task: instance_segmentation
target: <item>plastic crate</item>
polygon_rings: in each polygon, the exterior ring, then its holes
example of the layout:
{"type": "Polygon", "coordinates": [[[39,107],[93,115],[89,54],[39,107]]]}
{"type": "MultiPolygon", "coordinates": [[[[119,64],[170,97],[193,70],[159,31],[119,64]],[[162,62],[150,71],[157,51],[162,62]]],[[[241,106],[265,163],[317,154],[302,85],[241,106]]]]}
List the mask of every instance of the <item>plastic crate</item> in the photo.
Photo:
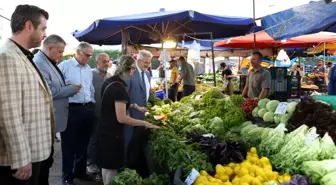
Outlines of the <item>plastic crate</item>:
{"type": "Polygon", "coordinates": [[[271,74],[271,88],[275,93],[278,92],[288,92],[288,82],[287,67],[271,67],[269,70],[271,74]]]}

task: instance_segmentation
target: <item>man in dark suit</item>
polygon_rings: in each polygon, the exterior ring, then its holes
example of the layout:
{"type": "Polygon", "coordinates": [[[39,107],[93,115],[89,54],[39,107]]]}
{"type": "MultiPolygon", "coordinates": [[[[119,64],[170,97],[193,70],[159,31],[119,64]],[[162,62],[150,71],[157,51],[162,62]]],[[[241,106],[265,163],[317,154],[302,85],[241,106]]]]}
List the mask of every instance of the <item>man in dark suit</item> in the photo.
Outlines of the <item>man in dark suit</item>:
{"type": "MultiPolygon", "coordinates": [[[[79,91],[81,87],[77,85],[70,85],[65,84],[64,76],[59,69],[56,64],[63,58],[63,54],[66,43],[60,36],[56,35],[50,35],[44,40],[42,50],[37,52],[34,57],[34,61],[37,66],[40,70],[46,81],[52,93],[53,99],[55,127],[55,132],[61,132],[65,131],[67,126],[68,112],[68,98],[73,96],[79,91]]],[[[53,163],[53,153],[54,151],[52,147],[52,151],[48,159],[42,162],[40,167],[39,184],[42,185],[48,185],[49,170],[53,163]]]]}
{"type": "MultiPolygon", "coordinates": [[[[131,102],[131,104],[136,104],[141,107],[146,107],[147,102],[149,97],[150,87],[150,74],[147,70],[151,63],[152,55],[149,51],[142,50],[138,52],[137,59],[137,66],[136,70],[128,81],[127,84],[131,102]]],[[[125,131],[125,142],[128,154],[127,161],[128,167],[136,169],[142,175],[146,175],[147,172],[143,168],[145,164],[139,164],[140,161],[144,162],[144,156],[147,152],[143,142],[145,133],[144,132],[144,128],[138,127],[126,126],[125,131]]],[[[130,110],[130,117],[137,119],[144,120],[145,114],[146,113],[135,110],[130,110]]]]}

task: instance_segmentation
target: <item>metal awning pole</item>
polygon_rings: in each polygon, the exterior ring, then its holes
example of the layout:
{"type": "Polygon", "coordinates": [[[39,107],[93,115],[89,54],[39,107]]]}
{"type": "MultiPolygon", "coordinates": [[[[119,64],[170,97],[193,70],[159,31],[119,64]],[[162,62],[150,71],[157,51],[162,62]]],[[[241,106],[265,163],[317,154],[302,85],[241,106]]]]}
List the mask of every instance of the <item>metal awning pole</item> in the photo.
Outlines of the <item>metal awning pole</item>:
{"type": "Polygon", "coordinates": [[[256,22],[255,13],[255,0],[253,0],[253,16],[254,24],[253,22],[254,26],[254,31],[253,29],[254,35],[254,43],[253,46],[255,52],[256,50],[256,35],[255,32],[256,24],[255,20],[256,22]]]}
{"type": "Polygon", "coordinates": [[[211,45],[212,57],[213,71],[214,82],[214,86],[218,85],[216,83],[216,78],[215,63],[214,48],[213,34],[211,32],[210,36],[211,40],[211,45]]]}

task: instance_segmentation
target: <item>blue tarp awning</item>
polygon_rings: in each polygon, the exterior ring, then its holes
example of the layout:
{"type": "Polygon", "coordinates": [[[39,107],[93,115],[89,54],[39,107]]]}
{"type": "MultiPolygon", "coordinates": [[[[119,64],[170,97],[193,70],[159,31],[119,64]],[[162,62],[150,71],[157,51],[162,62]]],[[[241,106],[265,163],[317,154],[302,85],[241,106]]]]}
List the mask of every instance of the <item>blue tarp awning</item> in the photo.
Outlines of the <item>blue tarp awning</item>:
{"type": "MultiPolygon", "coordinates": [[[[120,45],[122,40],[121,31],[123,27],[127,31],[129,36],[128,41],[131,44],[145,44],[160,43],[162,37],[169,35],[188,33],[213,32],[213,38],[223,38],[242,35],[246,34],[252,27],[254,22],[252,18],[236,17],[220,16],[205,14],[190,10],[191,11],[163,11],[134,15],[106,18],[97,20],[84,30],[73,32],[73,36],[78,40],[100,45],[120,45]]],[[[203,35],[200,37],[194,36],[201,39],[210,39],[210,35],[203,35]]]]}
{"type": "Polygon", "coordinates": [[[327,4],[325,1],[319,1],[315,2],[311,2],[308,4],[303,5],[263,17],[262,20],[262,26],[267,32],[270,36],[277,40],[286,39],[302,35],[320,32],[321,31],[327,31],[336,32],[336,2],[331,2],[327,4]]]}

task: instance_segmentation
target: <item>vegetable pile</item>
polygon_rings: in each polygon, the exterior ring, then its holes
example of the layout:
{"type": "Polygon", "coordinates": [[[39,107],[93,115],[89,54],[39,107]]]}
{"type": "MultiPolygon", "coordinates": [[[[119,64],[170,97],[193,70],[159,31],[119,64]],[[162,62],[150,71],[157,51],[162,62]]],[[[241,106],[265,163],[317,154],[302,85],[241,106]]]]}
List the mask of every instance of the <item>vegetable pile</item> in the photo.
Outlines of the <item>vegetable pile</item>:
{"type": "Polygon", "coordinates": [[[210,163],[214,165],[219,164],[228,164],[231,162],[236,162],[238,163],[243,161],[244,160],[244,156],[246,152],[241,144],[237,142],[229,141],[226,142],[222,141],[222,142],[216,138],[212,136],[208,135],[203,135],[203,133],[195,131],[188,133],[188,142],[191,144],[196,143],[198,144],[196,148],[203,153],[207,154],[209,158],[210,163]]]}
{"type": "Polygon", "coordinates": [[[243,102],[242,106],[242,110],[248,115],[246,116],[250,116],[252,115],[252,111],[258,106],[258,101],[255,99],[247,99],[243,102]]]}
{"type": "Polygon", "coordinates": [[[327,104],[319,102],[311,98],[309,98],[305,100],[300,102],[297,106],[290,120],[289,129],[289,130],[293,130],[299,127],[304,124],[310,127],[314,127],[313,126],[317,128],[317,133],[321,135],[323,135],[327,132],[335,142],[336,140],[336,114],[331,106],[327,104]]]}
{"type": "Polygon", "coordinates": [[[226,185],[262,185],[266,183],[271,183],[273,182],[277,184],[280,183],[287,182],[291,181],[291,175],[284,173],[286,174],[279,175],[279,173],[273,170],[272,166],[269,159],[267,157],[263,157],[259,158],[256,148],[252,147],[248,153],[246,159],[241,163],[230,163],[224,166],[220,164],[216,165],[216,173],[213,177],[209,175],[206,171],[201,171],[200,174],[194,183],[194,185],[202,185],[200,184],[208,185],[206,184],[213,185],[223,184],[226,185]]]}
{"type": "Polygon", "coordinates": [[[258,117],[262,119],[263,119],[263,121],[270,123],[274,123],[278,124],[280,123],[287,124],[293,113],[297,104],[296,102],[292,102],[288,104],[286,111],[286,113],[282,115],[279,115],[275,114],[275,112],[277,108],[280,103],[278,100],[261,99],[258,103],[258,107],[254,108],[252,112],[252,116],[254,117],[258,117]]]}

